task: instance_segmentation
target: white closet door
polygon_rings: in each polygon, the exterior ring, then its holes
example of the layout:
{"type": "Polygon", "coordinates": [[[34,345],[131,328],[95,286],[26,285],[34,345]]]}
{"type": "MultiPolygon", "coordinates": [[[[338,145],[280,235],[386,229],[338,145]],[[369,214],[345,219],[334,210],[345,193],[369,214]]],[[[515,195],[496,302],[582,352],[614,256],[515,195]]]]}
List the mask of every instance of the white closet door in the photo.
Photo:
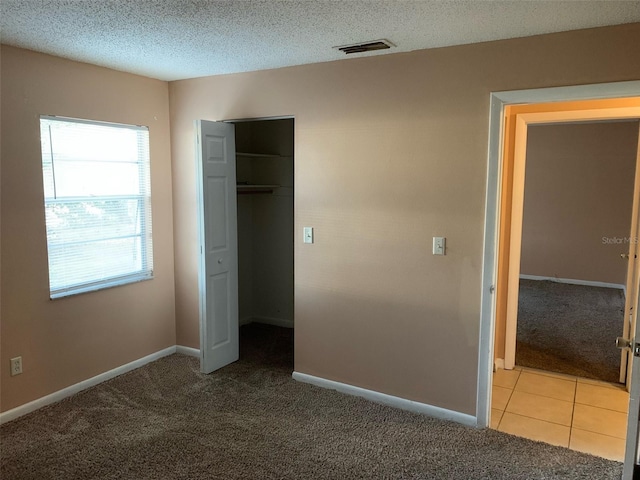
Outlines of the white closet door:
{"type": "Polygon", "coordinates": [[[234,124],[199,120],[197,124],[198,180],[199,193],[198,197],[200,250],[199,285],[200,309],[201,369],[202,373],[209,373],[237,360],[239,356],[237,218],[235,147],[234,124]]]}

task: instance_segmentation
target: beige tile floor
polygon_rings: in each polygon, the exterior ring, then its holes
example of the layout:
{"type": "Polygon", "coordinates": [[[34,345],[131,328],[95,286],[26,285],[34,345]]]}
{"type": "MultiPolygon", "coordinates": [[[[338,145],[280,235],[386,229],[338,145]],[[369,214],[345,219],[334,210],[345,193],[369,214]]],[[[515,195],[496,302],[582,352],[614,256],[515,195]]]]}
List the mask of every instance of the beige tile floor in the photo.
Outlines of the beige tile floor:
{"type": "Polygon", "coordinates": [[[499,370],[493,374],[491,428],[519,436],[566,447],[621,462],[624,456],[628,404],[629,396],[622,386],[576,377],[517,367],[513,370],[499,370]]]}

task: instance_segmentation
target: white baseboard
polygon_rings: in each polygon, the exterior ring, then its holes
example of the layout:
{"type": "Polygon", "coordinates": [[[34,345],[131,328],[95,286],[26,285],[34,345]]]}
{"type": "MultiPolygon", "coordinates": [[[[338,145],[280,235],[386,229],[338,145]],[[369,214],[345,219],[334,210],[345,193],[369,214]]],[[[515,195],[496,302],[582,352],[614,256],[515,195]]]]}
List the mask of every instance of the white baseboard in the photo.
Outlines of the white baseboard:
{"type": "Polygon", "coordinates": [[[293,372],[292,378],[303,383],[308,383],[323,388],[332,389],[349,395],[361,397],[374,402],[405,410],[423,414],[444,420],[453,421],[465,425],[475,427],[477,426],[477,418],[470,415],[402,398],[381,393],[376,391],[365,389],[347,384],[326,379],[298,372],[293,372]]]}
{"type": "Polygon", "coordinates": [[[248,319],[243,319],[240,324],[256,323],[260,323],[265,324],[287,328],[294,328],[294,321],[289,319],[284,319],[269,317],[252,317],[248,319]]]}
{"type": "Polygon", "coordinates": [[[619,284],[603,282],[583,280],[541,276],[520,274],[520,279],[532,280],[541,281],[549,281],[568,284],[588,286],[626,290],[626,286],[623,284],[619,284]]]}
{"type": "Polygon", "coordinates": [[[188,347],[177,347],[174,345],[129,363],[113,369],[50,394],[12,409],[0,414],[0,425],[32,412],[43,407],[57,402],[63,399],[108,380],[143,366],[166,356],[176,353],[178,348],[183,349],[195,350],[188,347]]]}
{"type": "Polygon", "coordinates": [[[500,369],[504,370],[505,368],[505,362],[503,358],[496,358],[494,361],[494,372],[500,369]]]}
{"type": "Polygon", "coordinates": [[[181,345],[176,345],[176,353],[194,357],[199,358],[200,358],[200,350],[195,348],[183,346],[181,345]]]}

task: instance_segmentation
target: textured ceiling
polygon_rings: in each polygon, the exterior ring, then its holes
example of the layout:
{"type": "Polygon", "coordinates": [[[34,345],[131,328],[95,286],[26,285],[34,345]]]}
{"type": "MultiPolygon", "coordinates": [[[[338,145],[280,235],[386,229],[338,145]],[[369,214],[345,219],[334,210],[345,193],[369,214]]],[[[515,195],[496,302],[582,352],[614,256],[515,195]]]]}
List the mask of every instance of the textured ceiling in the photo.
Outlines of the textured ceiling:
{"type": "Polygon", "coordinates": [[[0,0],[0,38],[3,43],[165,80],[172,80],[219,74],[249,71],[343,59],[345,55],[331,47],[379,39],[388,39],[398,47],[392,49],[349,56],[376,55],[616,24],[640,22],[640,0],[609,1],[517,0],[502,1],[478,0],[348,0],[336,1],[314,0],[238,0],[230,1],[198,0],[0,0]]]}

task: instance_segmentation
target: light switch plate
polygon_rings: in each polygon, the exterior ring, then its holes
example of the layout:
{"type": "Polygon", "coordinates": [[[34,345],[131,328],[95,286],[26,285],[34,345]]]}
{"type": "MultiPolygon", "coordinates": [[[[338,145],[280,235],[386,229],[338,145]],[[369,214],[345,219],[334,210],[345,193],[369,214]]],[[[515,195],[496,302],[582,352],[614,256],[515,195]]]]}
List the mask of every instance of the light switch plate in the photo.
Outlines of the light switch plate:
{"type": "Polygon", "coordinates": [[[304,227],[303,230],[303,239],[304,243],[309,244],[313,244],[314,240],[313,227],[304,227]]]}
{"type": "Polygon", "coordinates": [[[445,255],[446,245],[446,238],[444,237],[433,237],[433,255],[445,255]]]}

